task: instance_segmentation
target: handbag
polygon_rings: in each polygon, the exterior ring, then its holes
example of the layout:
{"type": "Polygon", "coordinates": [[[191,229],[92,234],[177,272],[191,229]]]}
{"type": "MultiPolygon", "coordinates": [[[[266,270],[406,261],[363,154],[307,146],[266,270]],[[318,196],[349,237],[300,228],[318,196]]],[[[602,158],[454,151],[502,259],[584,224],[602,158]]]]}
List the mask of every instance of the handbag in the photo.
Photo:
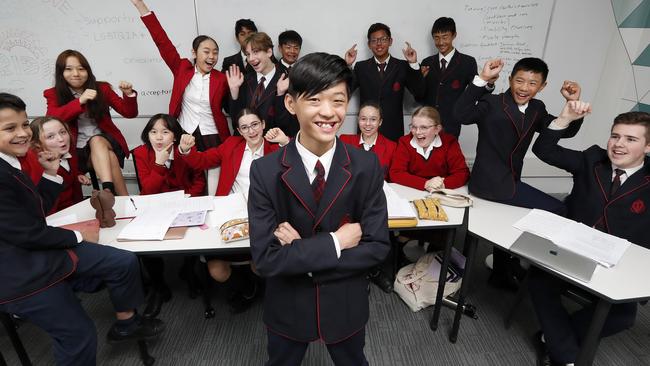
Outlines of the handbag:
{"type": "Polygon", "coordinates": [[[472,198],[467,195],[460,193],[454,191],[449,189],[441,189],[430,192],[429,197],[439,200],[440,204],[451,207],[457,207],[461,208],[466,207],[470,207],[474,204],[472,198]]]}
{"type": "Polygon", "coordinates": [[[247,217],[242,219],[236,219],[230,220],[221,225],[220,230],[221,238],[224,243],[230,243],[236,241],[247,239],[249,238],[249,225],[247,217]]]}

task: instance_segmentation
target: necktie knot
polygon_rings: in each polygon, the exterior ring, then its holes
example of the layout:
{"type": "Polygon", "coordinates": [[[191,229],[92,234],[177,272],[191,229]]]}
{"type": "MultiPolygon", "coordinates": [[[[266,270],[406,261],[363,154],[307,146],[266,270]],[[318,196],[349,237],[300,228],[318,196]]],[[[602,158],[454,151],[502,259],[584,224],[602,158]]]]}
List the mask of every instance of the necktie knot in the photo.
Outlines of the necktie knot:
{"type": "Polygon", "coordinates": [[[441,64],[441,72],[444,72],[446,70],[447,60],[443,58],[440,62],[441,64]]]}
{"type": "Polygon", "coordinates": [[[612,185],[610,191],[610,197],[614,195],[621,185],[621,176],[626,173],[625,172],[624,170],[618,168],[614,170],[615,175],[612,181],[612,185]]]}
{"type": "Polygon", "coordinates": [[[381,62],[383,63],[377,63],[377,65],[379,69],[379,76],[383,78],[385,71],[386,66],[386,62],[381,62]]]}
{"type": "Polygon", "coordinates": [[[262,76],[259,81],[254,93],[253,100],[255,104],[256,106],[257,104],[257,103],[261,97],[264,91],[264,83],[266,80],[264,76],[262,76]]]}

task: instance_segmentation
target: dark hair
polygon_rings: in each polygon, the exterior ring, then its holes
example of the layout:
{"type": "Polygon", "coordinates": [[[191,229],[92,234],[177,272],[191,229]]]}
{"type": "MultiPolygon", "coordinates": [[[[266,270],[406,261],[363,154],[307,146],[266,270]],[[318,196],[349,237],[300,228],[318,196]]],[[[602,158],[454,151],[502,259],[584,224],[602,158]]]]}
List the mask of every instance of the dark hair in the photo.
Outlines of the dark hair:
{"type": "Polygon", "coordinates": [[[378,110],[380,119],[383,119],[383,112],[381,107],[378,102],[377,102],[373,100],[370,100],[360,104],[359,109],[359,113],[363,108],[367,107],[371,107],[374,108],[378,110]]]}
{"type": "Polygon", "coordinates": [[[238,129],[239,125],[239,120],[244,116],[249,115],[253,115],[257,116],[260,121],[264,121],[263,120],[257,112],[247,107],[241,110],[236,116],[233,121],[233,127],[238,129]]]}
{"type": "Polygon", "coordinates": [[[210,40],[214,42],[216,46],[217,52],[219,51],[219,46],[217,42],[212,37],[205,35],[200,35],[196,37],[195,37],[192,43],[192,48],[196,53],[201,43],[207,40],[210,40]]]}
{"type": "Polygon", "coordinates": [[[66,66],[66,62],[69,57],[75,57],[87,72],[88,76],[87,80],[83,86],[83,89],[92,89],[96,91],[97,95],[95,99],[86,102],[89,118],[98,119],[109,113],[108,106],[99,87],[100,82],[96,80],[88,61],[79,51],[68,49],[59,54],[55,63],[55,89],[59,105],[63,105],[75,99],[66,80],[63,75],[66,66]]]}
{"type": "Polygon", "coordinates": [[[371,34],[378,31],[385,31],[385,32],[389,38],[392,38],[390,28],[386,25],[382,23],[373,23],[369,28],[367,34],[367,38],[369,42],[370,40],[371,34]]]}
{"type": "Polygon", "coordinates": [[[271,39],[266,33],[262,32],[252,33],[246,40],[245,42],[245,46],[250,44],[253,51],[257,50],[266,51],[273,48],[273,44],[271,39]]]}
{"type": "Polygon", "coordinates": [[[183,131],[181,127],[176,118],[168,114],[163,113],[159,113],[152,116],[147,123],[144,128],[140,136],[143,143],[147,145],[151,149],[151,143],[149,139],[149,132],[151,131],[158,120],[162,120],[166,128],[173,132],[174,138],[176,142],[180,141],[183,131]]]}
{"type": "Polygon", "coordinates": [[[650,143],[650,113],[637,111],[628,112],[619,114],[613,121],[612,128],[618,124],[635,125],[640,125],[645,127],[645,133],[646,143],[650,143]]]}
{"type": "Polygon", "coordinates": [[[347,91],[349,97],[351,87],[354,80],[354,75],[352,71],[340,56],[319,52],[309,54],[303,57],[295,63],[291,70],[291,76],[289,82],[288,93],[295,99],[304,96],[309,97],[319,93],[341,82],[345,82],[347,91]]]}
{"type": "Polygon", "coordinates": [[[529,71],[534,73],[538,73],[542,75],[542,82],[546,81],[549,71],[548,66],[542,59],[531,57],[520,59],[514,66],[510,76],[512,77],[519,71],[529,71]]]}
{"type": "MultiPolygon", "coordinates": [[[[63,125],[67,132],[70,137],[71,133],[69,126],[65,123],[56,117],[50,116],[45,116],[43,117],[39,117],[33,120],[30,124],[30,128],[32,132],[32,145],[40,144],[40,135],[43,129],[43,125],[48,122],[53,121],[58,121],[63,125]]],[[[72,142],[71,136],[69,141],[72,142]]]]}
{"type": "Polygon", "coordinates": [[[241,32],[243,28],[246,28],[254,32],[257,32],[258,30],[254,22],[250,19],[240,19],[236,21],[235,26],[235,35],[237,38],[237,35],[241,32]]]}
{"type": "Polygon", "coordinates": [[[284,45],[290,43],[294,43],[300,45],[298,46],[302,46],[302,42],[303,42],[302,38],[299,33],[293,30],[287,30],[281,33],[280,33],[278,37],[278,41],[279,45],[284,45]]]}
{"type": "Polygon", "coordinates": [[[5,109],[10,109],[16,112],[22,112],[26,111],[26,105],[22,99],[12,94],[6,93],[0,93],[0,110],[5,109]]]}
{"type": "Polygon", "coordinates": [[[437,33],[451,32],[452,34],[456,34],[456,27],[455,22],[453,18],[447,17],[441,17],[436,19],[432,26],[431,33],[432,37],[437,33]]]}

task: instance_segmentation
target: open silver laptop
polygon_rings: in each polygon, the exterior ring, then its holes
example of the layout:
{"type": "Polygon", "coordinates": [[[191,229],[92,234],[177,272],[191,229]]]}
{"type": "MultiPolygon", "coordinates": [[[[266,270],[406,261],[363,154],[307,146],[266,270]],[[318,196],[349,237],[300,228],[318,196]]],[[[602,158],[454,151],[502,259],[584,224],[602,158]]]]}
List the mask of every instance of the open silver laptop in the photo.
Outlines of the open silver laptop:
{"type": "Polygon", "coordinates": [[[528,232],[523,232],[521,236],[510,246],[510,251],[528,259],[542,264],[566,275],[585,282],[589,282],[598,264],[593,260],[560,247],[559,247],[549,240],[528,232]]]}

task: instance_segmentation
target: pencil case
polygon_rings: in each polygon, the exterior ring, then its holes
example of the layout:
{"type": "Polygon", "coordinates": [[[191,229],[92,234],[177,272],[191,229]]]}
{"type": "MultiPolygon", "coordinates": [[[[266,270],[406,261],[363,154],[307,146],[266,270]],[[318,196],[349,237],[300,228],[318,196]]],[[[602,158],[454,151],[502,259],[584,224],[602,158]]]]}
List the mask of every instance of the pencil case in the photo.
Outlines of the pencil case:
{"type": "Polygon", "coordinates": [[[220,230],[221,238],[224,243],[228,243],[246,239],[250,238],[249,237],[249,224],[247,218],[237,219],[230,220],[221,225],[220,230]]]}
{"type": "Polygon", "coordinates": [[[415,206],[418,213],[418,217],[425,220],[448,221],[448,217],[439,200],[434,198],[426,197],[428,198],[414,200],[413,202],[415,206]]]}

